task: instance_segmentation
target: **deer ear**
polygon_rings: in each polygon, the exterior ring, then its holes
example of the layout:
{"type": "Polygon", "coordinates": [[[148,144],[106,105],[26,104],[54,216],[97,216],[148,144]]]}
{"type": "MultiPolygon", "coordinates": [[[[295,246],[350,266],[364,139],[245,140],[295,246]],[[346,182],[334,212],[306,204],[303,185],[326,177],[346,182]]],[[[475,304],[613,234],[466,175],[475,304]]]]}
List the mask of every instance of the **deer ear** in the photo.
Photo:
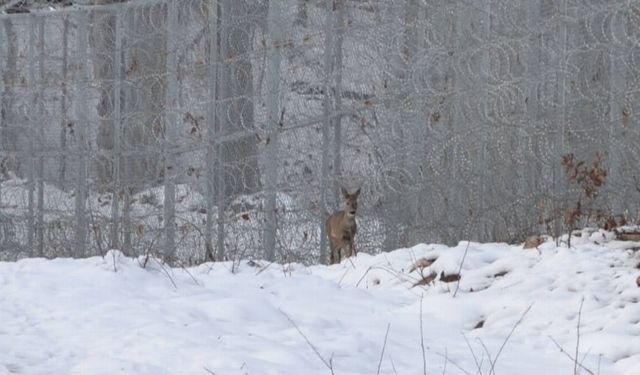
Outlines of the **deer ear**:
{"type": "Polygon", "coordinates": [[[342,195],[346,198],[349,196],[348,191],[343,187],[341,187],[341,191],[342,195]]]}
{"type": "Polygon", "coordinates": [[[360,193],[360,186],[353,194],[353,196],[358,197],[360,193]]]}

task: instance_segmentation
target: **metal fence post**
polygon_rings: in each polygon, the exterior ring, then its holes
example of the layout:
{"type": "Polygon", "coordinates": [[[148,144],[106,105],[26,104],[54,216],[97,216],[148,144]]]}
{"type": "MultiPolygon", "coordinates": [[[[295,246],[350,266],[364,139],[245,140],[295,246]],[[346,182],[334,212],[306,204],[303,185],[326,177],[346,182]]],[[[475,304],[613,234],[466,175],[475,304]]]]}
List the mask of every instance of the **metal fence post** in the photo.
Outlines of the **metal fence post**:
{"type": "Polygon", "coordinates": [[[77,41],[79,70],[76,82],[75,98],[76,102],[77,132],[77,143],[76,150],[78,158],[78,163],[76,184],[75,191],[75,215],[76,222],[75,245],[75,256],[82,256],[89,255],[86,248],[87,232],[86,208],[87,168],[87,160],[86,129],[89,125],[86,114],[86,107],[87,87],[89,78],[88,61],[88,13],[80,9],[77,13],[77,41]]]}
{"type": "MultiPolygon", "coordinates": [[[[9,36],[5,32],[4,35],[0,37],[0,62],[4,62],[6,57],[5,56],[5,51],[4,47],[8,48],[9,42],[9,36]]],[[[4,109],[2,103],[4,94],[6,96],[3,76],[4,70],[0,68],[0,110],[4,109]]],[[[4,128],[8,125],[4,123],[5,119],[2,115],[0,118],[0,151],[2,151],[1,149],[4,145],[4,128]]],[[[2,176],[0,176],[0,210],[3,206],[2,187],[2,176]]],[[[0,19],[0,25],[4,30],[4,23],[9,21],[5,19],[0,19]]],[[[0,243],[0,250],[2,247],[2,243],[0,243]]],[[[8,57],[8,50],[6,54],[8,57]]],[[[5,66],[0,66],[3,68],[5,66]]]]}
{"type": "MultiPolygon", "coordinates": [[[[215,142],[217,122],[217,114],[218,96],[217,92],[218,36],[218,9],[217,0],[211,0],[208,2],[207,39],[208,57],[207,70],[207,86],[208,91],[207,112],[207,121],[206,176],[206,224],[204,238],[205,236],[205,260],[215,260],[212,240],[212,236],[214,217],[215,193],[216,189],[215,184],[215,151],[216,147],[215,142]]],[[[218,237],[223,236],[219,231],[218,237]]]]}
{"type": "Polygon", "coordinates": [[[334,105],[333,109],[335,113],[333,120],[334,136],[333,143],[333,173],[335,177],[333,187],[333,197],[332,201],[339,203],[339,195],[337,195],[342,183],[342,157],[341,153],[342,145],[342,85],[343,77],[342,73],[343,57],[343,46],[346,23],[344,18],[345,12],[345,4],[346,0],[333,0],[334,5],[335,19],[336,25],[333,26],[336,30],[335,40],[332,46],[331,53],[334,57],[334,64],[332,69],[335,74],[335,85],[332,90],[334,96],[334,105]]]}
{"type": "Polygon", "coordinates": [[[321,170],[320,215],[319,219],[320,231],[320,263],[328,263],[328,258],[326,232],[324,222],[328,213],[327,202],[327,194],[333,185],[329,183],[329,166],[330,160],[329,151],[331,119],[333,108],[331,96],[332,88],[332,80],[334,64],[333,46],[334,44],[334,28],[333,0],[326,0],[327,9],[325,23],[324,77],[325,83],[324,88],[323,111],[322,138],[322,161],[321,170]]]}
{"type": "Polygon", "coordinates": [[[224,64],[229,62],[223,61],[227,54],[227,44],[222,38],[229,38],[229,22],[230,24],[229,0],[217,0],[217,15],[219,20],[216,24],[218,27],[217,34],[217,38],[220,44],[218,52],[219,56],[217,70],[217,98],[215,107],[216,109],[215,156],[214,171],[215,198],[217,207],[217,230],[216,259],[220,261],[224,260],[225,256],[225,211],[227,207],[225,173],[225,154],[223,137],[227,133],[224,124],[228,115],[229,103],[226,97],[225,86],[222,81],[229,78],[223,76],[224,68],[224,64]]]}
{"type": "Polygon", "coordinates": [[[122,11],[117,8],[115,18],[115,52],[113,57],[114,61],[114,88],[113,86],[114,94],[113,131],[112,168],[113,187],[112,187],[110,248],[115,249],[119,248],[119,232],[118,228],[119,220],[119,203],[121,188],[120,183],[121,179],[120,174],[121,152],[121,126],[122,122],[121,105],[122,62],[122,38],[123,28],[122,11]]]}
{"type": "Polygon", "coordinates": [[[280,70],[282,42],[282,22],[280,18],[284,8],[281,0],[270,0],[268,14],[268,22],[267,67],[266,77],[267,85],[268,132],[266,148],[265,185],[265,210],[266,218],[263,235],[264,249],[267,260],[274,261],[277,230],[276,219],[277,202],[276,202],[278,174],[278,165],[279,131],[278,127],[280,107],[280,70]]]}
{"type": "MultiPolygon", "coordinates": [[[[45,137],[44,124],[45,117],[44,116],[44,91],[46,78],[44,65],[45,59],[45,17],[40,17],[38,24],[39,53],[38,62],[38,75],[40,81],[38,85],[38,93],[35,97],[39,100],[36,104],[37,110],[37,127],[38,125],[37,137],[38,151],[43,149],[45,137]]],[[[37,233],[38,251],[38,256],[44,256],[44,231],[45,227],[44,222],[44,157],[42,154],[38,156],[37,165],[37,186],[38,190],[37,203],[37,225],[36,229],[37,233]]]]}
{"type": "MultiPolygon", "coordinates": [[[[608,106],[609,112],[607,118],[609,125],[609,137],[606,154],[607,158],[606,162],[608,171],[607,185],[608,201],[613,214],[623,214],[627,196],[623,182],[624,178],[622,171],[624,162],[623,158],[625,145],[623,145],[623,126],[628,119],[624,116],[630,116],[629,110],[626,106],[624,94],[627,90],[626,64],[621,59],[624,55],[616,55],[615,49],[611,48],[608,53],[609,65],[609,85],[608,106]]],[[[627,23],[623,21],[627,13],[621,12],[615,14],[611,20],[611,29],[614,41],[618,40],[617,35],[626,34],[627,23]]]]}
{"type": "MultiPolygon", "coordinates": [[[[35,163],[34,156],[35,148],[36,126],[37,117],[32,113],[27,113],[29,122],[28,159],[28,164],[27,180],[28,186],[28,214],[27,223],[28,227],[27,240],[28,251],[32,256],[34,255],[35,215],[34,199],[35,191],[35,163]]],[[[29,18],[29,44],[27,53],[28,61],[28,95],[33,108],[37,107],[36,77],[36,60],[35,56],[36,30],[36,16],[32,14],[29,18]]]]}
{"type": "Polygon", "coordinates": [[[164,156],[165,160],[164,171],[165,186],[164,195],[164,209],[165,255],[168,259],[173,259],[176,248],[175,247],[175,179],[177,172],[174,148],[177,141],[177,129],[178,125],[177,120],[178,99],[177,80],[177,44],[176,35],[177,29],[178,11],[176,1],[169,1],[167,5],[167,43],[166,50],[167,88],[165,112],[166,114],[166,128],[164,146],[164,156]]]}
{"type": "Polygon", "coordinates": [[[568,68],[568,56],[567,52],[568,44],[568,7],[567,0],[561,0],[559,6],[561,16],[559,21],[561,24],[561,48],[558,59],[560,75],[557,88],[560,101],[558,108],[558,121],[559,125],[558,134],[556,138],[554,160],[552,160],[552,167],[554,172],[553,189],[554,201],[552,214],[555,218],[554,223],[554,236],[561,236],[563,227],[562,215],[557,216],[564,208],[565,200],[563,199],[568,185],[564,177],[560,160],[567,150],[566,143],[566,125],[567,120],[566,95],[568,68]]]}
{"type": "Polygon", "coordinates": [[[482,17],[482,35],[484,44],[480,64],[480,85],[482,105],[482,114],[481,119],[482,123],[481,134],[481,147],[479,159],[480,179],[480,191],[478,212],[476,218],[479,220],[478,225],[478,238],[482,241],[489,239],[491,237],[488,233],[488,226],[486,212],[488,206],[489,196],[488,198],[489,190],[487,187],[489,160],[490,155],[488,151],[490,137],[491,127],[489,100],[490,90],[489,86],[490,76],[490,55],[489,48],[491,37],[491,0],[484,0],[484,13],[482,17]]]}

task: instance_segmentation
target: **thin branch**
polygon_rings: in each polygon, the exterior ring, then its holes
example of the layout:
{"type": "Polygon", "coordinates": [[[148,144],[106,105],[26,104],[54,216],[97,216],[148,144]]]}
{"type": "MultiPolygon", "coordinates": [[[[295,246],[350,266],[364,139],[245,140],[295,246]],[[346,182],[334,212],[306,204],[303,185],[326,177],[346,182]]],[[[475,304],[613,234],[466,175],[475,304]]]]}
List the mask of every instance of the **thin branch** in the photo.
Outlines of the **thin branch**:
{"type": "MultiPolygon", "coordinates": [[[[423,294],[421,294],[420,303],[420,312],[419,310],[420,317],[419,315],[420,321],[420,329],[421,347],[422,351],[423,367],[423,375],[427,375],[427,368],[426,355],[424,343],[423,322],[423,294]]],[[[445,354],[446,356],[446,352],[445,350],[445,354]]],[[[446,364],[445,367],[446,369],[446,364]]]]}
{"type": "Polygon", "coordinates": [[[390,355],[390,361],[393,371],[394,374],[397,375],[398,375],[397,371],[395,367],[395,365],[392,357],[390,355]]]}
{"type": "MultiPolygon", "coordinates": [[[[461,271],[465,260],[467,255],[470,244],[470,241],[467,241],[467,245],[464,252],[462,260],[461,260],[457,274],[460,276],[461,276],[461,271]]],[[[453,298],[455,298],[459,289],[461,277],[457,280],[455,291],[454,290],[453,298]]]]}
{"type": "Polygon", "coordinates": [[[365,277],[372,268],[372,266],[369,266],[362,276],[358,281],[355,286],[358,287],[360,283],[365,277]]]}
{"type": "Polygon", "coordinates": [[[339,287],[340,286],[342,282],[351,269],[352,268],[347,267],[345,271],[341,277],[338,282],[339,287]]]}
{"type": "Polygon", "coordinates": [[[585,361],[588,356],[591,352],[591,348],[587,350],[583,355],[580,362],[579,361],[580,365],[584,364],[585,361]]]}
{"type": "Polygon", "coordinates": [[[578,313],[577,325],[576,330],[577,335],[575,351],[574,362],[574,375],[578,375],[578,357],[579,353],[580,337],[580,332],[581,314],[583,307],[584,301],[584,297],[582,297],[578,313]]]}
{"type": "Polygon", "coordinates": [[[390,328],[391,323],[388,323],[384,339],[383,347],[382,348],[380,358],[377,369],[377,371],[376,375],[379,375],[380,373],[381,365],[383,358],[386,346],[388,335],[390,328]]]}
{"type": "Polygon", "coordinates": [[[491,361],[491,365],[490,369],[489,374],[493,374],[495,375],[495,365],[501,353],[512,335],[517,327],[521,324],[525,317],[531,309],[533,305],[533,303],[528,306],[528,307],[523,313],[516,323],[515,323],[510,332],[505,339],[500,348],[494,359],[491,361]]]}
{"type": "Polygon", "coordinates": [[[169,272],[166,268],[165,265],[159,262],[158,262],[161,268],[161,269],[169,279],[173,285],[175,289],[177,289],[177,285],[173,279],[173,278],[169,272]]]}
{"type": "Polygon", "coordinates": [[[264,266],[258,270],[255,274],[256,276],[260,274],[270,267],[270,266],[276,262],[272,261],[265,266],[264,266]]]}
{"type": "Polygon", "coordinates": [[[331,372],[332,375],[334,374],[333,367],[332,358],[328,361],[323,358],[319,351],[311,342],[307,337],[300,329],[296,323],[283,311],[279,310],[296,330],[305,340],[308,345],[322,362],[331,372]]]}
{"type": "MultiPolygon", "coordinates": [[[[556,346],[560,351],[560,352],[566,356],[573,362],[575,361],[571,354],[568,353],[552,336],[548,336],[549,338],[556,346]]],[[[587,372],[592,375],[595,375],[595,373],[581,364],[578,366],[587,372]]]]}
{"type": "MultiPolygon", "coordinates": [[[[487,356],[489,363],[490,364],[491,364],[492,358],[492,356],[490,352],[482,339],[478,338],[478,340],[483,348],[483,349],[487,356]]],[[[480,373],[482,373],[481,371],[480,373]]]]}
{"type": "Polygon", "coordinates": [[[144,263],[146,267],[146,264],[149,259],[153,259],[159,266],[161,271],[166,275],[173,285],[175,289],[177,289],[177,285],[173,279],[173,278],[163,263],[152,257],[149,257],[147,254],[147,258],[144,263]]]}
{"type": "Polygon", "coordinates": [[[435,354],[443,358],[448,363],[450,363],[463,373],[467,375],[472,375],[472,374],[460,365],[449,358],[448,357],[448,356],[443,354],[436,351],[433,351],[435,354]]]}
{"type": "Polygon", "coordinates": [[[442,374],[444,375],[446,374],[446,370],[448,357],[447,348],[445,348],[445,359],[444,363],[443,370],[442,374]]]}
{"type": "Polygon", "coordinates": [[[482,373],[481,366],[475,353],[469,341],[462,331],[461,333],[465,341],[468,348],[471,353],[479,373],[480,374],[482,373]]]}
{"type": "Polygon", "coordinates": [[[216,373],[206,367],[202,368],[208,373],[214,375],[216,375],[216,373]]]}
{"type": "Polygon", "coordinates": [[[188,271],[184,265],[181,265],[182,270],[187,273],[194,282],[196,285],[200,285],[200,284],[196,278],[188,271]]]}

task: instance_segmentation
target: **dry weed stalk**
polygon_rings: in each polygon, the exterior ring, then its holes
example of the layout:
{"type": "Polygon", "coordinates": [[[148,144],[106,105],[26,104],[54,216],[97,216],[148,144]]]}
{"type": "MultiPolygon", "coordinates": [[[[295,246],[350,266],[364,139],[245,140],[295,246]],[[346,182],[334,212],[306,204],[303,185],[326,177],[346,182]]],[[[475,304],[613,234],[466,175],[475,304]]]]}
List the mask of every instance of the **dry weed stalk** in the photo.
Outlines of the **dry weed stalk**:
{"type": "Polygon", "coordinates": [[[577,227],[580,220],[586,215],[588,222],[593,214],[600,227],[610,230],[627,223],[623,216],[618,223],[615,216],[601,209],[594,210],[592,206],[600,194],[600,189],[606,184],[606,180],[608,173],[605,167],[604,158],[600,152],[596,152],[595,156],[590,164],[582,160],[577,159],[573,153],[564,155],[561,162],[566,176],[571,183],[576,184],[579,188],[579,193],[575,206],[567,208],[564,212],[563,217],[565,226],[569,229],[568,246],[571,247],[571,239],[572,233],[577,227]]]}

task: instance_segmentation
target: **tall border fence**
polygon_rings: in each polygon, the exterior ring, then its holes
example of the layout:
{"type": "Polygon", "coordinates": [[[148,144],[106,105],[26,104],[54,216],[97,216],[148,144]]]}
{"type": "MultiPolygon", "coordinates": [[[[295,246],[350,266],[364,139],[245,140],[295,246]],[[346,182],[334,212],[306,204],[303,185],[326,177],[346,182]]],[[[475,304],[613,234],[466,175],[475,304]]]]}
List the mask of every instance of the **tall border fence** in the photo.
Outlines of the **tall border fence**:
{"type": "Polygon", "coordinates": [[[596,221],[596,213],[631,223],[638,221],[640,141],[640,5],[635,1],[558,0],[180,0],[82,1],[69,2],[22,1],[0,6],[5,14],[0,15],[0,261],[30,256],[90,256],[115,248],[133,256],[151,253],[179,263],[250,258],[311,263],[327,260],[323,220],[340,205],[340,187],[361,188],[357,246],[362,251],[375,253],[424,241],[454,243],[461,239],[519,241],[532,234],[562,232],[570,209],[585,208],[586,197],[562,167],[563,155],[588,162],[599,154],[607,172],[603,186],[591,200],[582,224],[596,221]]]}

